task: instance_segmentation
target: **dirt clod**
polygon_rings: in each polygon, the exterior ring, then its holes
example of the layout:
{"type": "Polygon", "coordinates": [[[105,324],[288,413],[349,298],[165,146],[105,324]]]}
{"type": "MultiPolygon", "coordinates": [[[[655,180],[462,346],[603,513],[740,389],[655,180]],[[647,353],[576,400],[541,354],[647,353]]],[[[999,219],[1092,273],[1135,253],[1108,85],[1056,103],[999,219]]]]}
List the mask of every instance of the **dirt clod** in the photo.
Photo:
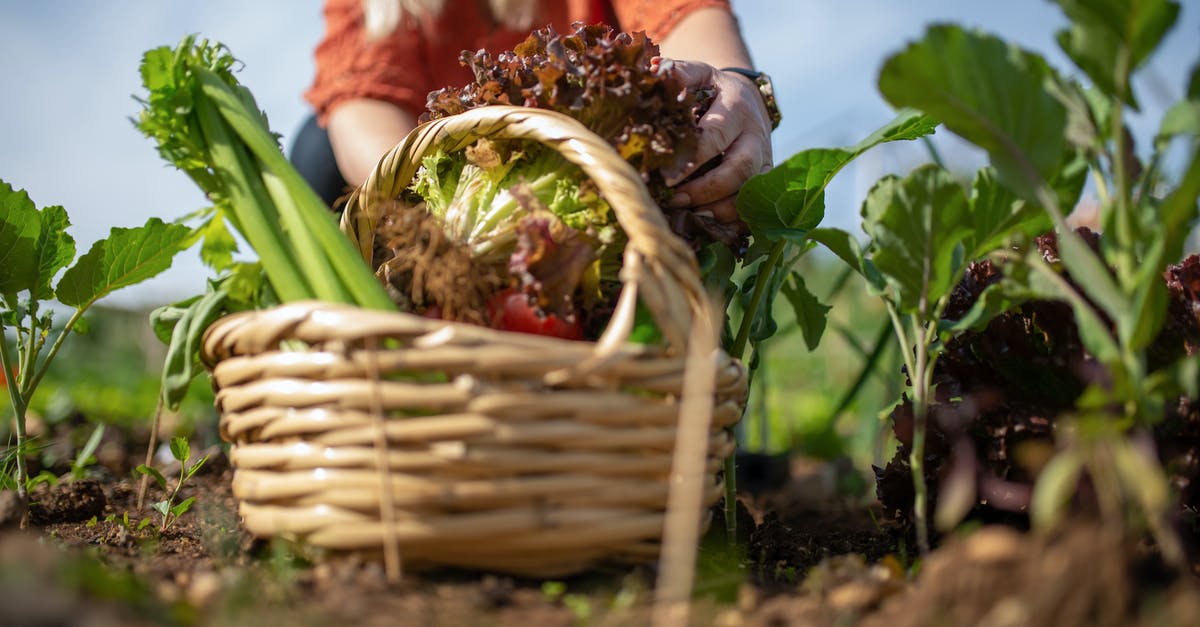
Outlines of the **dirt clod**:
{"type": "Polygon", "coordinates": [[[35,525],[48,525],[58,523],[82,522],[101,515],[105,507],[107,500],[103,490],[96,480],[63,481],[53,486],[42,485],[30,496],[29,511],[30,522],[35,525]]]}

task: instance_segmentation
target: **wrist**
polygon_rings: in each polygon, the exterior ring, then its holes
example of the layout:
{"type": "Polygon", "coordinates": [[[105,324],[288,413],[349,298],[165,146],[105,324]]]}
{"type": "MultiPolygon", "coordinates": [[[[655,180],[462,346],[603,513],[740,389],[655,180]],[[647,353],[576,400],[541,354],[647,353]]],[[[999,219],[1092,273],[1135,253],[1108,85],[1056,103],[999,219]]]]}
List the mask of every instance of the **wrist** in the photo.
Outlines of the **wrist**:
{"type": "Polygon", "coordinates": [[[759,93],[771,123],[772,130],[778,127],[782,117],[775,95],[773,85],[769,76],[759,71],[738,67],[723,67],[720,71],[738,75],[751,82],[759,93]]]}

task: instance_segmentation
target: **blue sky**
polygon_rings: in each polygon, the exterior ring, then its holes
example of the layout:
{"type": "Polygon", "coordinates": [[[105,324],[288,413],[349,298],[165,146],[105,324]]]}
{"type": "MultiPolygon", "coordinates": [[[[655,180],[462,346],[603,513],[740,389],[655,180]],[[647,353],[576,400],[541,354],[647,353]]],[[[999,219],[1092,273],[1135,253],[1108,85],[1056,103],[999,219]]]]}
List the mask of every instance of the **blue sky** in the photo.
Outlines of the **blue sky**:
{"type": "MultiPolygon", "coordinates": [[[[186,176],[166,165],[128,120],[138,109],[132,97],[141,92],[137,68],[142,53],[152,47],[176,44],[183,35],[193,33],[225,43],[245,65],[239,79],[251,89],[286,144],[307,113],[301,94],[312,73],[311,52],[321,33],[320,0],[106,0],[102,2],[0,2],[0,166],[0,179],[27,190],[38,205],[63,204],[74,219],[70,230],[82,251],[114,226],[132,226],[156,215],[170,220],[203,206],[204,199],[186,176]]],[[[1070,67],[1052,39],[1065,22],[1056,6],[1044,0],[841,0],[733,0],[756,64],[774,77],[785,120],[774,136],[777,161],[807,148],[851,144],[890,118],[890,109],[878,96],[875,84],[880,63],[935,21],[952,21],[988,30],[1043,54],[1060,70],[1070,67]]],[[[1148,119],[1154,120],[1182,94],[1185,77],[1200,55],[1200,1],[1184,0],[1181,19],[1137,86],[1148,119]]],[[[841,174],[828,191],[826,224],[855,230],[858,203],[871,183],[885,173],[907,169],[925,156],[920,144],[894,145],[870,153],[841,174]]],[[[108,305],[153,306],[201,291],[206,272],[191,251],[161,278],[110,297],[108,305]]],[[[980,157],[943,131],[935,139],[948,160],[973,166],[980,157]]]]}

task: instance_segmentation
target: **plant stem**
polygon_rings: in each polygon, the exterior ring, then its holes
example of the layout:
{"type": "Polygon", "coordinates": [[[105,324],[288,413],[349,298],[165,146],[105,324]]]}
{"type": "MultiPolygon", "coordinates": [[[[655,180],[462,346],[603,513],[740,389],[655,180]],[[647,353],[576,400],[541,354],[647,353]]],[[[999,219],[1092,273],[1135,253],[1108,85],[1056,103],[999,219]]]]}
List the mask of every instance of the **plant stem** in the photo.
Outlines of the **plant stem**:
{"type": "Polygon", "coordinates": [[[16,378],[12,376],[11,359],[2,326],[0,326],[0,367],[3,368],[10,398],[10,402],[13,408],[16,434],[16,458],[17,474],[16,479],[18,499],[23,502],[28,498],[26,486],[27,476],[27,469],[24,457],[24,448],[26,440],[26,404],[19,388],[16,378]]]}
{"type": "Polygon", "coordinates": [[[32,379],[28,381],[25,390],[27,400],[32,398],[32,394],[48,371],[50,365],[63,343],[65,339],[70,333],[86,311],[87,305],[76,309],[59,334],[55,339],[41,364],[37,369],[32,379]]]}
{"type": "MultiPolygon", "coordinates": [[[[749,341],[750,330],[763,297],[774,273],[787,247],[787,242],[781,240],[775,243],[766,259],[760,264],[751,298],[744,313],[736,336],[730,350],[731,357],[743,361],[749,341]]],[[[734,457],[731,453],[724,461],[725,493],[725,519],[727,535],[730,545],[736,544],[736,466],[734,457]]]]}
{"type": "Polygon", "coordinates": [[[731,347],[731,356],[739,360],[743,359],[749,340],[749,334],[761,302],[765,294],[767,286],[771,285],[771,279],[787,247],[787,242],[781,240],[774,245],[770,251],[767,258],[760,264],[755,280],[754,289],[741,321],[738,332],[731,347]]]}

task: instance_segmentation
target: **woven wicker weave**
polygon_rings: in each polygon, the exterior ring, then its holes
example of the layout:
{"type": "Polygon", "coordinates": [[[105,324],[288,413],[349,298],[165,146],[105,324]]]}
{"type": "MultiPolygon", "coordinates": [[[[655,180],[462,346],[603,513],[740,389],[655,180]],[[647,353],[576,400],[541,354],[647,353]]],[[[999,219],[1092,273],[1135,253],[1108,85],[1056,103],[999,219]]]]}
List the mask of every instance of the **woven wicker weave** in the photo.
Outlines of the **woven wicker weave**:
{"type": "MultiPolygon", "coordinates": [[[[394,198],[410,183],[422,156],[436,149],[457,150],[481,137],[534,140],[552,146],[594,179],[629,238],[622,270],[622,294],[612,321],[598,342],[575,342],[326,303],[306,302],[225,317],[209,329],[202,348],[216,385],[222,435],[233,444],[234,490],[247,530],[259,536],[285,535],[331,549],[398,550],[406,566],[447,565],[553,577],[587,568],[601,560],[655,558],[661,537],[677,426],[688,419],[678,415],[689,330],[706,305],[692,251],[672,233],[635,172],[605,142],[568,117],[546,111],[515,107],[487,107],[422,125],[382,160],[373,175],[350,197],[342,226],[369,260],[377,213],[371,199],[394,198]],[[652,311],[666,339],[659,347],[627,343],[635,302],[640,299],[652,311]]],[[[704,502],[710,505],[720,497],[720,461],[734,449],[725,429],[740,419],[747,387],[742,364],[718,351],[712,391],[712,413],[704,502]]]]}

